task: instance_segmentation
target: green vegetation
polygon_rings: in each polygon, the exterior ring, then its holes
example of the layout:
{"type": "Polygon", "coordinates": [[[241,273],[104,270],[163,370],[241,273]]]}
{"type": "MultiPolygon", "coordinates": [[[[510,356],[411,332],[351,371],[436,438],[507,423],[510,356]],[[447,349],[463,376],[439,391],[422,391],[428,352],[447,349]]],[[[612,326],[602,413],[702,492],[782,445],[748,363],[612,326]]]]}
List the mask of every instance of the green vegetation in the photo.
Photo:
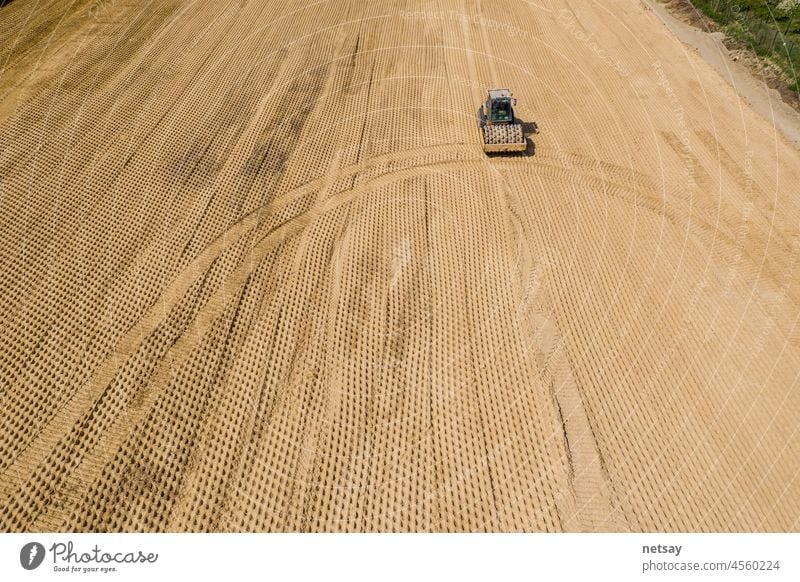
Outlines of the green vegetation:
{"type": "Polygon", "coordinates": [[[721,29],[730,38],[751,48],[758,56],[763,57],[778,65],[788,78],[789,89],[794,92],[800,92],[798,77],[800,73],[800,0],[692,0],[694,6],[719,25],[721,29]]]}

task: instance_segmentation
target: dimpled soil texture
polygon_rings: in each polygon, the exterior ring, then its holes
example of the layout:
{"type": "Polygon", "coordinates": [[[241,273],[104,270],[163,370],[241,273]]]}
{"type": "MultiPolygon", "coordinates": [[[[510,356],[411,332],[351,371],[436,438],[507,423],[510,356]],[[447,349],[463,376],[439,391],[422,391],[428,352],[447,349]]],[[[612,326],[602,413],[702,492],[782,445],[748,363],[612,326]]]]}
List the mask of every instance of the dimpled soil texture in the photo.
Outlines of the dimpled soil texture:
{"type": "Polygon", "coordinates": [[[800,212],[798,152],[639,2],[397,1],[193,0],[84,2],[18,0],[0,8],[0,530],[15,531],[795,531],[800,529],[799,377],[800,212]],[[509,87],[518,99],[517,117],[541,128],[525,155],[486,157],[476,113],[489,87],[509,87]]]}

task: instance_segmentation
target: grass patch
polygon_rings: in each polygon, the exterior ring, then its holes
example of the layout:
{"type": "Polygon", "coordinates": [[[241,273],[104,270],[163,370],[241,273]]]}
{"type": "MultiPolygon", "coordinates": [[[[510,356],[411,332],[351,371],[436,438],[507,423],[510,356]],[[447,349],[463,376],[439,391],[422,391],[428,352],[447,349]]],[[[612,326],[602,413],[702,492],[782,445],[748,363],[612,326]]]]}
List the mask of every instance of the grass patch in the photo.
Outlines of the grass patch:
{"type": "Polygon", "coordinates": [[[694,7],[717,25],[727,38],[727,44],[732,45],[736,48],[746,48],[759,57],[776,65],[783,74],[786,88],[800,100],[798,77],[800,70],[800,5],[781,10],[782,0],[690,0],[694,7]]]}

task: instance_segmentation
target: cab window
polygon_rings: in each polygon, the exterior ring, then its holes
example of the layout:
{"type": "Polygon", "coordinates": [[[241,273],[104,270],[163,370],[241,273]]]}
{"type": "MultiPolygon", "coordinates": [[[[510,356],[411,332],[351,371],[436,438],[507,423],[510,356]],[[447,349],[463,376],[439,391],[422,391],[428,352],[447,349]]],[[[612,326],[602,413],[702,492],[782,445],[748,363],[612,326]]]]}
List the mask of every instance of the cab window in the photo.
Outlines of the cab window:
{"type": "Polygon", "coordinates": [[[492,103],[490,116],[492,122],[511,121],[511,107],[510,100],[506,99],[496,100],[492,103]]]}

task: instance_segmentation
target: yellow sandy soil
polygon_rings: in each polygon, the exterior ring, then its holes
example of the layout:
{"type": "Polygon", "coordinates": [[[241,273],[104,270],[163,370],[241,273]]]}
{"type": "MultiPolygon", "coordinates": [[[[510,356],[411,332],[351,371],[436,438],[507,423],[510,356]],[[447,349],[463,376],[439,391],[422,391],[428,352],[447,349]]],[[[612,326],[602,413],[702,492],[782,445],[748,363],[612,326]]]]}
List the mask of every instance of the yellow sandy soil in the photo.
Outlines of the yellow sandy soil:
{"type": "Polygon", "coordinates": [[[651,10],[636,0],[257,1],[253,0],[14,0],[0,15],[0,529],[105,531],[270,530],[797,531],[800,527],[800,331],[800,156],[769,121],[753,110],[711,66],[672,35],[651,10]],[[519,116],[539,124],[534,156],[486,158],[481,149],[475,112],[488,86],[510,87],[519,99],[519,116]]]}

